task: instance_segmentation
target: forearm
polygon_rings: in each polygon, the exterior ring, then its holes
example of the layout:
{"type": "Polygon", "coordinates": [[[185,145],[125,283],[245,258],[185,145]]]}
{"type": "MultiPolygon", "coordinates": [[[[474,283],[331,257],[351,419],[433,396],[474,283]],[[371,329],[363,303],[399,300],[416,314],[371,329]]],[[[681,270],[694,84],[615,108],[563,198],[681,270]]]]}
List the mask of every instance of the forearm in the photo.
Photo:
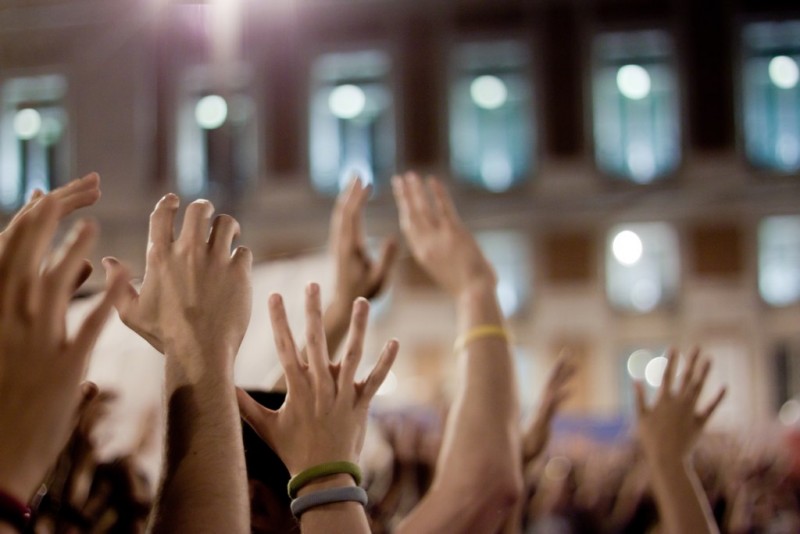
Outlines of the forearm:
{"type": "MultiPolygon", "coordinates": [[[[474,340],[467,345],[459,356],[461,376],[457,393],[446,424],[443,442],[431,491],[397,532],[495,532],[502,526],[521,491],[521,455],[518,422],[518,405],[512,359],[508,341],[499,337],[487,337],[474,340]]],[[[503,325],[503,319],[491,283],[473,288],[461,295],[457,301],[459,334],[481,325],[503,325]]]]}
{"type": "Polygon", "coordinates": [[[190,372],[168,353],[166,375],[167,423],[165,465],[160,494],[157,500],[151,527],[152,532],[202,531],[213,532],[249,532],[249,509],[241,429],[231,370],[218,372],[206,371],[202,373],[190,372]]]}
{"type": "Polygon", "coordinates": [[[676,459],[647,460],[650,467],[652,488],[661,520],[662,527],[665,534],[680,534],[688,532],[697,533],[718,533],[719,531],[711,511],[701,484],[693,469],[686,460],[676,459]]]}
{"type": "MultiPolygon", "coordinates": [[[[475,339],[468,343],[459,355],[459,385],[445,431],[445,447],[449,448],[440,458],[445,462],[441,470],[451,469],[455,472],[463,471],[464,462],[504,462],[521,477],[521,456],[518,423],[519,411],[513,360],[509,340],[493,336],[475,339]]],[[[457,299],[458,333],[462,335],[481,325],[503,325],[504,321],[492,285],[484,284],[465,290],[457,299]]]]}

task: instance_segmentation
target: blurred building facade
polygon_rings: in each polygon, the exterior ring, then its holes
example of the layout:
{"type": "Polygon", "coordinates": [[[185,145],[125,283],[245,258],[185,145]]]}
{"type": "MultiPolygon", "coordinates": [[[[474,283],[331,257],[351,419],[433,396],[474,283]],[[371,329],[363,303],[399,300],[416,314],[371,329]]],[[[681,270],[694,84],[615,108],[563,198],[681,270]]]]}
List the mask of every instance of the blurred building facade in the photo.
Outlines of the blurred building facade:
{"type": "MultiPolygon", "coordinates": [[[[451,1],[371,0],[237,0],[198,2],[183,0],[0,0],[0,206],[9,215],[34,187],[54,187],[93,169],[103,176],[103,200],[91,211],[104,229],[98,255],[117,255],[141,273],[148,211],[165,191],[178,191],[185,202],[202,195],[241,220],[246,242],[262,261],[323,250],[333,195],[354,173],[376,185],[366,228],[373,239],[397,232],[396,213],[387,184],[392,173],[411,168],[447,178],[463,214],[499,271],[499,296],[516,335],[522,396],[529,404],[558,352],[568,346],[582,366],[571,409],[604,416],[632,411],[631,377],[659,383],[660,355],[668,345],[705,347],[716,362],[713,381],[728,383],[731,393],[716,420],[735,427],[775,419],[781,408],[786,422],[800,417],[800,363],[800,9],[794,2],[775,0],[539,0],[451,1]]],[[[374,340],[399,337],[405,353],[396,370],[398,401],[432,401],[453,371],[450,344],[455,334],[450,305],[406,254],[399,263],[391,291],[375,319],[374,340]]]]}

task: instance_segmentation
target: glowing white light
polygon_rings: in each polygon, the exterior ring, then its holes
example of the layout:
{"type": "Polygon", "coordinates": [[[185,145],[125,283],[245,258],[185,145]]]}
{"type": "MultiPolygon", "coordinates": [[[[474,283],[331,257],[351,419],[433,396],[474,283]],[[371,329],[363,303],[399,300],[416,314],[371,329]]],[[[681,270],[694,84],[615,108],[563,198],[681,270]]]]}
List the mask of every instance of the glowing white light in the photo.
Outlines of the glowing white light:
{"type": "Polygon", "coordinates": [[[396,391],[398,386],[398,380],[396,375],[393,371],[389,371],[384,381],[381,385],[376,393],[376,395],[382,396],[386,395],[390,395],[396,391]]]}
{"type": "Polygon", "coordinates": [[[639,183],[645,183],[651,181],[656,173],[656,165],[655,156],[651,146],[645,143],[631,143],[628,148],[627,153],[627,164],[632,178],[639,183]]]}
{"type": "Polygon", "coordinates": [[[352,119],[357,117],[364,111],[366,104],[366,96],[363,90],[359,86],[348,84],[338,86],[331,91],[328,101],[329,108],[332,114],[341,119],[352,119]]]}
{"type": "Polygon", "coordinates": [[[625,230],[618,233],[614,238],[612,242],[612,251],[614,256],[618,262],[624,265],[629,266],[633,265],[640,260],[643,252],[643,245],[641,240],[635,232],[629,230],[625,230]]]}
{"type": "Polygon", "coordinates": [[[795,87],[800,79],[800,70],[797,63],[793,58],[786,56],[776,56],[770,60],[768,70],[770,79],[775,86],[782,89],[791,89],[795,87]]]}
{"type": "Polygon", "coordinates": [[[481,174],[485,187],[492,192],[501,192],[507,190],[513,183],[513,169],[509,157],[504,153],[493,152],[485,155],[481,162],[481,174]]]}
{"type": "Polygon", "coordinates": [[[618,70],[616,78],[617,86],[622,95],[632,100],[640,100],[646,97],[650,94],[651,86],[651,78],[647,70],[639,65],[631,64],[623,66],[618,70]]]}
{"type": "Polygon", "coordinates": [[[470,86],[470,94],[473,101],[478,107],[489,110],[497,109],[503,106],[507,101],[508,93],[507,88],[504,82],[496,76],[488,75],[484,75],[478,77],[473,80],[470,86]]]}
{"type": "Polygon", "coordinates": [[[653,279],[645,278],[636,281],[631,289],[630,297],[631,303],[636,310],[640,312],[648,312],[653,310],[658,304],[661,299],[662,292],[660,287],[653,279]]]}
{"type": "Polygon", "coordinates": [[[18,138],[22,140],[30,140],[36,137],[41,129],[42,121],[41,114],[36,110],[31,108],[27,108],[18,111],[15,116],[13,124],[14,130],[18,138]]]}
{"type": "Polygon", "coordinates": [[[779,419],[784,426],[795,426],[800,424],[800,402],[795,399],[791,399],[784,403],[779,412],[779,419]]]}
{"type": "Polygon", "coordinates": [[[553,481],[559,481],[563,480],[568,476],[571,469],[571,463],[569,459],[563,456],[554,456],[546,464],[544,472],[547,478],[553,481]]]}
{"type": "Polygon", "coordinates": [[[641,380],[645,378],[645,372],[647,364],[653,359],[653,355],[649,350],[639,349],[630,354],[627,361],[627,368],[629,376],[635,380],[641,380]]]}
{"type": "Polygon", "coordinates": [[[218,128],[223,125],[227,118],[228,112],[228,108],[226,100],[222,97],[218,95],[209,95],[200,99],[195,108],[195,118],[198,125],[203,129],[212,130],[218,128]]]}
{"type": "Polygon", "coordinates": [[[661,386],[664,374],[668,361],[666,357],[662,356],[655,357],[646,365],[645,372],[645,379],[650,386],[656,388],[661,386]]]}

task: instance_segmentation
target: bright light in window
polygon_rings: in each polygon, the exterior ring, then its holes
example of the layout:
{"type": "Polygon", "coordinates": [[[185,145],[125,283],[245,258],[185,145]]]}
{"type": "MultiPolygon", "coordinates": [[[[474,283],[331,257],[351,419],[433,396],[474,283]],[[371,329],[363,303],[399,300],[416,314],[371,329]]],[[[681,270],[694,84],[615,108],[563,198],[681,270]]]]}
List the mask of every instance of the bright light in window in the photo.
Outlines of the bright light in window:
{"type": "Polygon", "coordinates": [[[640,100],[646,97],[650,94],[651,86],[651,79],[647,70],[639,65],[631,64],[622,67],[618,70],[616,79],[618,88],[622,95],[632,100],[640,100]]]}
{"type": "Polygon", "coordinates": [[[663,356],[654,357],[646,366],[645,371],[645,378],[648,385],[655,388],[660,387],[662,382],[664,373],[668,362],[667,358],[663,356]]]}
{"type": "Polygon", "coordinates": [[[36,137],[41,129],[42,121],[41,114],[36,110],[31,108],[27,108],[18,111],[15,116],[13,124],[14,130],[18,138],[22,140],[30,140],[36,137]]]}
{"type": "Polygon", "coordinates": [[[625,230],[618,233],[614,238],[612,242],[612,252],[619,263],[628,266],[636,264],[641,259],[643,251],[643,245],[641,239],[635,232],[629,230],[625,230]]]}
{"type": "Polygon", "coordinates": [[[639,183],[646,183],[651,181],[655,176],[657,168],[654,154],[651,145],[647,143],[633,142],[628,145],[627,164],[632,178],[639,183]]]}
{"type": "Polygon", "coordinates": [[[366,105],[366,97],[364,92],[360,87],[350,84],[336,86],[331,92],[328,101],[329,108],[332,114],[339,118],[347,120],[355,118],[361,114],[364,110],[366,105]]]}
{"type": "Polygon", "coordinates": [[[195,118],[199,126],[204,129],[211,130],[218,128],[223,125],[227,118],[228,112],[228,108],[226,100],[222,97],[218,95],[209,95],[200,99],[195,108],[195,118]]]}
{"type": "Polygon", "coordinates": [[[648,363],[653,359],[653,355],[650,351],[643,349],[635,350],[628,358],[627,363],[627,368],[629,376],[635,380],[641,380],[645,378],[645,373],[648,363]]]}
{"type": "Polygon", "coordinates": [[[654,310],[659,303],[662,296],[661,289],[655,280],[647,278],[643,278],[635,282],[631,290],[630,298],[631,304],[635,310],[644,313],[654,310]]]}
{"type": "Polygon", "coordinates": [[[507,190],[513,183],[513,171],[510,159],[505,153],[494,152],[485,155],[481,163],[481,176],[485,186],[489,190],[493,192],[501,192],[507,190]]]}
{"type": "Polygon", "coordinates": [[[791,89],[796,86],[800,77],[800,70],[797,63],[793,58],[786,56],[776,56],[770,60],[768,69],[770,78],[774,85],[782,89],[791,89]]]}
{"type": "Polygon", "coordinates": [[[497,109],[501,107],[506,103],[508,94],[506,85],[502,80],[495,76],[489,75],[484,75],[478,77],[473,80],[470,86],[470,94],[473,101],[478,107],[489,110],[497,109]]]}

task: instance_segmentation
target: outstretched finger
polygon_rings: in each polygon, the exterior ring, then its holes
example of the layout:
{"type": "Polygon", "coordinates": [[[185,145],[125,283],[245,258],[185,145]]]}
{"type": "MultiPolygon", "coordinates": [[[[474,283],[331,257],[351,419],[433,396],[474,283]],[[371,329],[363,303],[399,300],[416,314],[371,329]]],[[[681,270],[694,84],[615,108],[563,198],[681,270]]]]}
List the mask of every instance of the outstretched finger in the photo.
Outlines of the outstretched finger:
{"type": "Polygon", "coordinates": [[[72,181],[66,185],[51,192],[50,194],[57,202],[60,217],[64,217],[81,208],[90,206],[96,203],[99,199],[101,195],[100,187],[100,177],[98,173],[92,172],[81,178],[72,181]]]}
{"type": "Polygon", "coordinates": [[[241,229],[238,221],[229,215],[225,214],[220,214],[213,220],[208,242],[209,247],[214,254],[220,255],[226,258],[230,257],[233,240],[237,238],[240,234],[241,229]]]}
{"type": "Polygon", "coordinates": [[[672,393],[672,386],[676,371],[678,361],[680,357],[678,351],[673,347],[669,349],[667,356],[667,364],[664,371],[661,389],[661,395],[668,395],[672,393]]]}
{"type": "Polygon", "coordinates": [[[435,225],[436,218],[428,198],[428,194],[425,185],[419,175],[409,171],[405,176],[404,182],[406,186],[407,197],[409,200],[412,218],[412,223],[419,225],[431,226],[435,225]]]}
{"type": "Polygon", "coordinates": [[[369,403],[376,393],[386,378],[395,360],[399,350],[399,344],[397,340],[393,339],[386,343],[377,363],[368,376],[362,383],[362,389],[361,402],[369,403]]]}
{"type": "Polygon", "coordinates": [[[404,232],[408,232],[411,227],[411,209],[406,189],[404,178],[396,174],[391,180],[393,193],[398,211],[400,225],[404,232]]]}
{"type": "Polygon", "coordinates": [[[84,258],[90,253],[96,239],[98,230],[96,225],[87,221],[80,221],[74,226],[68,241],[64,242],[55,257],[55,261],[48,268],[46,272],[49,294],[47,298],[52,298],[50,309],[56,314],[63,314],[73,293],[74,284],[84,266],[84,258]]]}
{"type": "Polygon", "coordinates": [[[306,349],[310,368],[313,374],[320,384],[327,382],[326,378],[330,374],[328,370],[329,362],[322,316],[320,288],[317,283],[309,283],[306,289],[305,309],[306,321],[306,349]]]}
{"type": "Polygon", "coordinates": [[[428,186],[433,194],[434,203],[439,214],[446,219],[452,222],[456,222],[460,220],[458,214],[451,197],[447,190],[441,182],[441,181],[433,177],[429,177],[427,181],[428,186]]]}
{"type": "Polygon", "coordinates": [[[159,200],[150,216],[149,237],[149,242],[151,246],[157,246],[166,248],[174,240],[174,222],[180,203],[179,197],[173,193],[169,193],[159,200]]]}
{"type": "Polygon", "coordinates": [[[286,374],[287,383],[292,382],[298,375],[301,370],[301,367],[295,343],[289,324],[282,298],[278,293],[269,296],[269,313],[272,327],[275,346],[278,354],[279,360],[286,374]]]}
{"type": "Polygon", "coordinates": [[[691,353],[689,359],[687,366],[683,374],[683,377],[681,382],[680,391],[684,393],[688,392],[694,379],[694,374],[697,363],[699,359],[700,352],[699,348],[694,348],[691,353]]]}
{"type": "Polygon", "coordinates": [[[365,246],[365,233],[363,228],[364,214],[365,207],[368,201],[372,191],[372,185],[363,186],[361,180],[357,179],[358,184],[354,190],[353,208],[349,213],[355,246],[363,249],[365,246]]]}
{"type": "Polygon", "coordinates": [[[368,321],[369,308],[369,304],[367,300],[363,298],[359,298],[353,304],[351,320],[346,344],[345,354],[342,360],[338,379],[340,388],[342,390],[353,383],[357,369],[360,363],[362,357],[364,340],[368,321]]]}
{"type": "Polygon", "coordinates": [[[726,395],[727,390],[724,386],[717,394],[715,398],[711,401],[709,405],[698,414],[698,418],[703,426],[707,421],[713,414],[726,395]]]}
{"type": "Polygon", "coordinates": [[[705,360],[702,365],[698,377],[692,379],[692,381],[687,392],[690,399],[694,402],[700,396],[710,371],[711,363],[709,360],[705,360]]]}
{"type": "Polygon", "coordinates": [[[211,202],[205,199],[199,199],[192,202],[186,209],[184,216],[183,224],[178,241],[182,242],[186,245],[195,244],[206,244],[208,235],[210,219],[214,212],[214,207],[211,202]]]}

